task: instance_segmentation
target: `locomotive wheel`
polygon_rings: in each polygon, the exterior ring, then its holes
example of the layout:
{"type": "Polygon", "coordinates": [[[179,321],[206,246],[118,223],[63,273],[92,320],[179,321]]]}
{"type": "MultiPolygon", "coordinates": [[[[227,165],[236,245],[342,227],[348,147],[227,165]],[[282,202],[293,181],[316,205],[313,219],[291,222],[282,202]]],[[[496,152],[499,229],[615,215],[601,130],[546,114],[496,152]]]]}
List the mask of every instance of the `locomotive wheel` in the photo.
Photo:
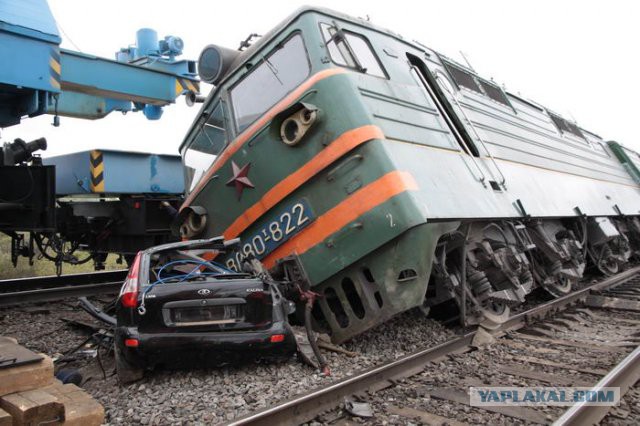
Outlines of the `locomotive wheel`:
{"type": "Polygon", "coordinates": [[[612,257],[608,257],[601,260],[598,264],[598,269],[606,276],[615,275],[619,270],[619,265],[617,261],[612,257]]]}
{"type": "Polygon", "coordinates": [[[556,298],[569,294],[573,286],[574,282],[577,282],[577,280],[568,277],[564,275],[558,275],[553,283],[543,284],[543,287],[547,293],[556,298]]]}
{"type": "Polygon", "coordinates": [[[502,324],[508,320],[510,316],[510,308],[506,305],[502,303],[488,302],[485,307],[484,305],[480,310],[482,318],[479,325],[487,329],[492,330],[499,328],[502,324]]]}

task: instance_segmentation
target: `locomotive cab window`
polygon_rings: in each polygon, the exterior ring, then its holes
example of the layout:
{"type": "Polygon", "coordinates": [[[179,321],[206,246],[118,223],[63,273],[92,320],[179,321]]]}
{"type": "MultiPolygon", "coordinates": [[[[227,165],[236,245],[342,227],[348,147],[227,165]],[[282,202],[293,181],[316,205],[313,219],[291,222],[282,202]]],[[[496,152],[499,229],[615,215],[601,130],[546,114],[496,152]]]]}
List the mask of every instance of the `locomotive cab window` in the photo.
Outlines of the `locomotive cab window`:
{"type": "Polygon", "coordinates": [[[351,68],[363,73],[383,78],[387,77],[376,55],[372,49],[369,43],[363,36],[350,32],[342,30],[330,25],[323,23],[320,25],[325,43],[328,49],[331,59],[335,64],[351,68]]]}
{"type": "Polygon", "coordinates": [[[186,173],[186,183],[185,187],[191,190],[197,183],[226,145],[226,134],[224,122],[224,117],[222,105],[218,104],[214,109],[193,140],[186,149],[183,156],[186,173]]]}
{"type": "Polygon", "coordinates": [[[310,73],[310,64],[301,34],[296,34],[282,43],[269,55],[263,58],[236,86],[231,89],[230,94],[238,132],[242,132],[258,118],[303,82],[310,73]]]}

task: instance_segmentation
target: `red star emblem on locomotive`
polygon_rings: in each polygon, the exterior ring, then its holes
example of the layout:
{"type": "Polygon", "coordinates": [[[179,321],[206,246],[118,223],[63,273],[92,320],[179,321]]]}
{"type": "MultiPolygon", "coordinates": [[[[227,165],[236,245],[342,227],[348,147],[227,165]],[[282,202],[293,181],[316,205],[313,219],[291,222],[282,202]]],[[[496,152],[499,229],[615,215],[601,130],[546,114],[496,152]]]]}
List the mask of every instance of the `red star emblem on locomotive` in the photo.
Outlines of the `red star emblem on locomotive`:
{"type": "Polygon", "coordinates": [[[245,187],[252,188],[256,188],[252,183],[248,177],[248,174],[250,169],[251,163],[247,163],[244,167],[240,167],[232,160],[231,162],[233,174],[232,178],[227,181],[226,186],[235,186],[236,193],[239,200],[245,187]]]}

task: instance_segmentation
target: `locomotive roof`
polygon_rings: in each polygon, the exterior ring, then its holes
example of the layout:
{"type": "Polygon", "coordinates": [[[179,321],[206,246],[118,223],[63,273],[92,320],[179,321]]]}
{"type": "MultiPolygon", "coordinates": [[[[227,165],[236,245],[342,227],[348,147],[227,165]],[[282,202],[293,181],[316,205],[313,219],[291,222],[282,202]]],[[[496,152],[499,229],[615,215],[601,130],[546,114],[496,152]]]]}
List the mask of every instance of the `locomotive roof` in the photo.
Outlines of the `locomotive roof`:
{"type": "MultiPolygon", "coordinates": [[[[317,13],[336,18],[346,21],[352,24],[358,25],[387,35],[414,48],[425,52],[429,50],[435,53],[449,62],[471,74],[482,78],[476,71],[434,50],[415,40],[407,40],[399,34],[380,26],[374,24],[370,21],[360,18],[355,18],[349,15],[327,8],[306,5],[299,8],[239,54],[217,86],[211,91],[201,109],[202,112],[210,105],[218,87],[222,86],[232,75],[260,49],[288,27],[293,22],[305,13],[317,13]]],[[[505,93],[509,96],[560,117],[564,119],[562,115],[554,112],[548,108],[534,101],[505,90],[505,93]]],[[[181,150],[194,130],[196,123],[200,117],[199,115],[193,122],[178,149],[181,150]]],[[[601,139],[601,137],[592,132],[587,132],[601,139]]]]}

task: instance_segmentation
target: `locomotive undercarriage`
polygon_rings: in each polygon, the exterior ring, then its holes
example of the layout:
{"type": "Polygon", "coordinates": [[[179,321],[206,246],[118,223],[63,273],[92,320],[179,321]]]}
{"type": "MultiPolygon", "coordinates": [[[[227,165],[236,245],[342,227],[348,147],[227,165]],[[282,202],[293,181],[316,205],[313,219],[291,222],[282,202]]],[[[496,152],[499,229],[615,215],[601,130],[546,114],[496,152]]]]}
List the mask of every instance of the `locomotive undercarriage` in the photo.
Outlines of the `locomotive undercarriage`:
{"type": "Polygon", "coordinates": [[[604,275],[611,275],[615,274],[624,267],[629,260],[632,254],[632,247],[628,235],[632,235],[634,239],[635,247],[638,247],[638,235],[637,231],[638,219],[634,217],[618,220],[606,218],[592,218],[588,220],[587,231],[588,236],[587,253],[590,260],[604,275]],[[629,228],[629,224],[634,225],[629,228]]]}
{"type": "Polygon", "coordinates": [[[549,220],[531,219],[520,221],[507,220],[469,223],[463,225],[456,231],[441,238],[436,249],[431,277],[423,308],[430,308],[452,300],[456,303],[459,309],[461,324],[481,324],[488,328],[495,328],[509,317],[511,308],[522,304],[529,293],[536,288],[542,288],[553,297],[560,297],[570,292],[574,284],[581,279],[587,266],[587,260],[605,275],[614,274],[626,264],[632,254],[636,254],[640,248],[640,220],[632,217],[614,220],[606,218],[582,218],[570,220],[549,220]]]}
{"type": "MultiPolygon", "coordinates": [[[[640,253],[640,220],[634,217],[613,219],[576,217],[571,219],[532,219],[434,223],[416,228],[377,250],[324,283],[311,289],[317,297],[313,306],[314,328],[330,333],[334,342],[340,343],[418,304],[426,315],[433,310],[449,318],[455,317],[456,309],[451,310],[452,304],[457,306],[460,322],[466,325],[480,324],[486,328],[495,328],[508,319],[513,309],[524,303],[527,296],[535,289],[541,289],[552,297],[560,297],[569,293],[588,268],[597,273],[611,274],[623,267],[632,254],[640,253]]],[[[292,280],[300,285],[308,280],[292,280]]]]}

